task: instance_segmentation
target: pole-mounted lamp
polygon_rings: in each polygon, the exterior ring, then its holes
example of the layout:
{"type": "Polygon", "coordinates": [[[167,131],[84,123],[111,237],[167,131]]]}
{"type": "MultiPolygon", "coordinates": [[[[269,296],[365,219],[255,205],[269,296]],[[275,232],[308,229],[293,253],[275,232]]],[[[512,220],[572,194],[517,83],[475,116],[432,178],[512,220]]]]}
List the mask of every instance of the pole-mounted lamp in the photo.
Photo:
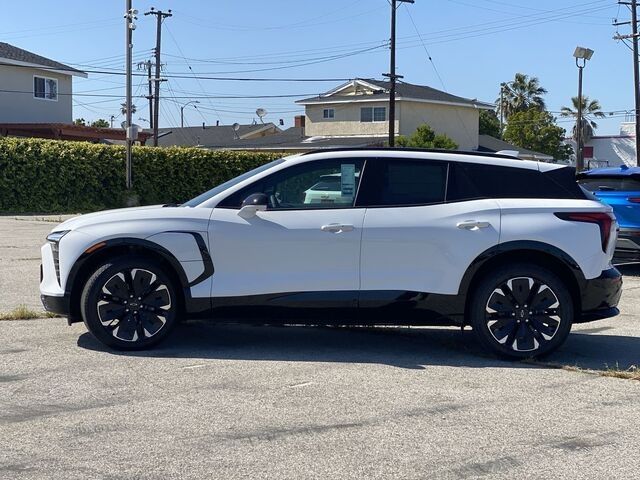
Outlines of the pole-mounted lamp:
{"type": "Polygon", "coordinates": [[[588,48],[577,46],[573,55],[575,58],[579,73],[578,82],[578,107],[576,127],[576,142],[577,146],[576,157],[576,170],[579,172],[584,170],[583,143],[582,129],[583,123],[583,114],[582,110],[583,104],[582,86],[583,80],[583,70],[587,62],[592,58],[594,51],[588,48]]]}

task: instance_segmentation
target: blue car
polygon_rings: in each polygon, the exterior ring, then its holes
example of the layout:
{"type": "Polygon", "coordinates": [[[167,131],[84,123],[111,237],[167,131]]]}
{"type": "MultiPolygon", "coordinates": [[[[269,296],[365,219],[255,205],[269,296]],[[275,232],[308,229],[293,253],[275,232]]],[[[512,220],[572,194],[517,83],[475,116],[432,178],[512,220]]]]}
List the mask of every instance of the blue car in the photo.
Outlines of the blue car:
{"type": "Polygon", "coordinates": [[[585,188],[590,191],[601,201],[611,206],[619,224],[620,228],[614,259],[615,263],[640,262],[640,167],[633,167],[621,166],[595,169],[583,172],[578,175],[578,182],[585,188]]]}

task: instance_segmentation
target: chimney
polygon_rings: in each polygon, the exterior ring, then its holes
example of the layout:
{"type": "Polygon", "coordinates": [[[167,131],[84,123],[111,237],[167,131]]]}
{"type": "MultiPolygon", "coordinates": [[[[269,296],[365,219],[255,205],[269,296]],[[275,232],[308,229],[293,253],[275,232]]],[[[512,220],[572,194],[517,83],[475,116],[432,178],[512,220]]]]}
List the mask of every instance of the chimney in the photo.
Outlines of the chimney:
{"type": "Polygon", "coordinates": [[[305,115],[299,115],[294,117],[294,125],[297,129],[299,126],[302,130],[302,136],[306,135],[305,134],[305,119],[306,121],[305,115]]]}

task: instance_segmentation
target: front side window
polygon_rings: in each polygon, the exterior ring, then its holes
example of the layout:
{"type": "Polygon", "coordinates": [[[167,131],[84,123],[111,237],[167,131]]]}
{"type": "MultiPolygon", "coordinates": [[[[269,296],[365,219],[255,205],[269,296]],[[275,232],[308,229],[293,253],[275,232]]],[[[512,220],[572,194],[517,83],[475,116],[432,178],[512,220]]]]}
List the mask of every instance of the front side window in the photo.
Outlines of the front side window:
{"type": "Polygon", "coordinates": [[[447,179],[447,164],[443,162],[435,162],[419,160],[379,159],[374,167],[371,162],[367,168],[367,179],[365,183],[366,188],[362,192],[362,200],[358,201],[359,205],[384,207],[430,205],[444,202],[447,179]]]}
{"type": "Polygon", "coordinates": [[[386,121],[386,107],[361,107],[361,122],[381,122],[386,121]]]}
{"type": "Polygon", "coordinates": [[[334,119],[335,117],[335,110],[332,108],[328,108],[323,110],[323,119],[334,119]]]}
{"type": "Polygon", "coordinates": [[[344,208],[352,207],[357,193],[363,161],[358,159],[316,161],[294,166],[278,172],[247,187],[233,194],[221,202],[218,206],[224,208],[240,208],[243,200],[253,193],[265,193],[269,199],[269,210],[344,208]]]}
{"type": "Polygon", "coordinates": [[[57,100],[58,98],[57,79],[42,77],[34,76],[34,97],[39,98],[51,100],[57,100]]]}

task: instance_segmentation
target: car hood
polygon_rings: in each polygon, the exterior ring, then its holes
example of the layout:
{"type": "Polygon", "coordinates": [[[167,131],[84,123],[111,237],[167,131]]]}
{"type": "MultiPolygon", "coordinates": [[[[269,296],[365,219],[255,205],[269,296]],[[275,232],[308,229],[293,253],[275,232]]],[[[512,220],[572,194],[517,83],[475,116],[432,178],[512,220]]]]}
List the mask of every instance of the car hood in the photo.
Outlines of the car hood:
{"type": "Polygon", "coordinates": [[[202,231],[207,229],[208,220],[212,209],[200,208],[190,208],[156,205],[148,206],[108,210],[82,215],[68,220],[56,226],[52,231],[81,231],[97,233],[109,231],[111,235],[123,235],[135,232],[145,235],[159,231],[178,230],[202,231]]]}

